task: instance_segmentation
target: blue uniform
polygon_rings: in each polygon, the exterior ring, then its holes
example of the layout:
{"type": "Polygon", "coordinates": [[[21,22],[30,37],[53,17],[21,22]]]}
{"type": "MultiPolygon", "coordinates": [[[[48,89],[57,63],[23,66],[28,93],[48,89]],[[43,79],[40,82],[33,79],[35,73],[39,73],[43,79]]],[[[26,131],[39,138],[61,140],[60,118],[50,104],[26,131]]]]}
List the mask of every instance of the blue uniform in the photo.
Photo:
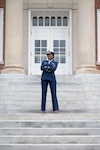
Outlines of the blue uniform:
{"type": "Polygon", "coordinates": [[[49,83],[51,91],[52,99],[53,111],[55,111],[59,110],[59,109],[56,93],[56,80],[55,75],[54,73],[57,68],[58,64],[57,62],[53,60],[50,62],[47,60],[46,60],[42,62],[41,68],[42,72],[43,70],[41,78],[42,92],[42,97],[41,110],[44,111],[45,111],[46,103],[46,101],[47,89],[49,83]]]}

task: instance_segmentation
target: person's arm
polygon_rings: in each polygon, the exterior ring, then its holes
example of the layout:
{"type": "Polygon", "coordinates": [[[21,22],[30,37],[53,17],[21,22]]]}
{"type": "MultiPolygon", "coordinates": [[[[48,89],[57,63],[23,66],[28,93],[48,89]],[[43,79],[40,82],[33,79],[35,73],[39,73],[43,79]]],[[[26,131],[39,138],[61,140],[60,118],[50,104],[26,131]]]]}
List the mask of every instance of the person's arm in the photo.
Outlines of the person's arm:
{"type": "Polygon", "coordinates": [[[43,61],[41,66],[41,70],[44,71],[46,71],[48,69],[48,65],[47,61],[43,61]]]}
{"type": "Polygon", "coordinates": [[[59,62],[54,62],[56,61],[52,62],[51,62],[49,66],[49,68],[50,72],[55,71],[57,69],[58,63],[59,62]]]}

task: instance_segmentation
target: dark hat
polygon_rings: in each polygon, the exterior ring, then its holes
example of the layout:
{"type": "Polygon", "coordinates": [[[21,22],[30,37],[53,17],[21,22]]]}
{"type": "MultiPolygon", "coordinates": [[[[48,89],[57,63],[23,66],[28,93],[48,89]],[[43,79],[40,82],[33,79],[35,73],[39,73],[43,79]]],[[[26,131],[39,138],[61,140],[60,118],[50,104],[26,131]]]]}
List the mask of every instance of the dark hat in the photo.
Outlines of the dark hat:
{"type": "Polygon", "coordinates": [[[51,54],[54,55],[54,52],[53,52],[49,50],[48,52],[47,50],[47,55],[51,54]]]}

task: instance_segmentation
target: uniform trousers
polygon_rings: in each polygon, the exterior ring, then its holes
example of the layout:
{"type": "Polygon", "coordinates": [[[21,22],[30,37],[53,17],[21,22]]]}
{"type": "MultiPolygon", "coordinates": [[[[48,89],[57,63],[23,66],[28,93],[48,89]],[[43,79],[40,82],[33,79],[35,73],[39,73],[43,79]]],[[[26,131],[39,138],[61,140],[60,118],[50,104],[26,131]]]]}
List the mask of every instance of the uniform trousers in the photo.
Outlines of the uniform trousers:
{"type": "Polygon", "coordinates": [[[47,91],[48,83],[50,86],[51,94],[52,98],[52,102],[53,110],[54,111],[60,110],[59,109],[56,93],[56,80],[41,80],[42,90],[42,97],[41,110],[44,111],[46,110],[46,101],[47,91]]]}

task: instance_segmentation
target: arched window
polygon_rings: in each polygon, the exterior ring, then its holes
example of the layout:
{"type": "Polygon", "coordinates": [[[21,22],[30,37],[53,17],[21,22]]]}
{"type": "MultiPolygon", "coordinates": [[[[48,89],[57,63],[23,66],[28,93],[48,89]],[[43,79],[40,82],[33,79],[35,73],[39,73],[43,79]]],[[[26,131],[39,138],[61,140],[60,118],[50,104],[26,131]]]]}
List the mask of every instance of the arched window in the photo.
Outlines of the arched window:
{"type": "Polygon", "coordinates": [[[39,17],[39,26],[43,26],[43,17],[39,17]]]}
{"type": "Polygon", "coordinates": [[[33,17],[33,26],[37,26],[37,17],[33,17]]]}
{"type": "Polygon", "coordinates": [[[49,26],[49,17],[45,17],[45,26],[49,26]]]}
{"type": "Polygon", "coordinates": [[[51,26],[55,26],[55,17],[51,17],[51,26]]]}
{"type": "Polygon", "coordinates": [[[63,26],[67,26],[68,24],[68,22],[67,17],[63,17],[63,26]]]}
{"type": "Polygon", "coordinates": [[[61,17],[57,17],[57,26],[61,26],[63,24],[61,23],[62,21],[61,17]]]}

